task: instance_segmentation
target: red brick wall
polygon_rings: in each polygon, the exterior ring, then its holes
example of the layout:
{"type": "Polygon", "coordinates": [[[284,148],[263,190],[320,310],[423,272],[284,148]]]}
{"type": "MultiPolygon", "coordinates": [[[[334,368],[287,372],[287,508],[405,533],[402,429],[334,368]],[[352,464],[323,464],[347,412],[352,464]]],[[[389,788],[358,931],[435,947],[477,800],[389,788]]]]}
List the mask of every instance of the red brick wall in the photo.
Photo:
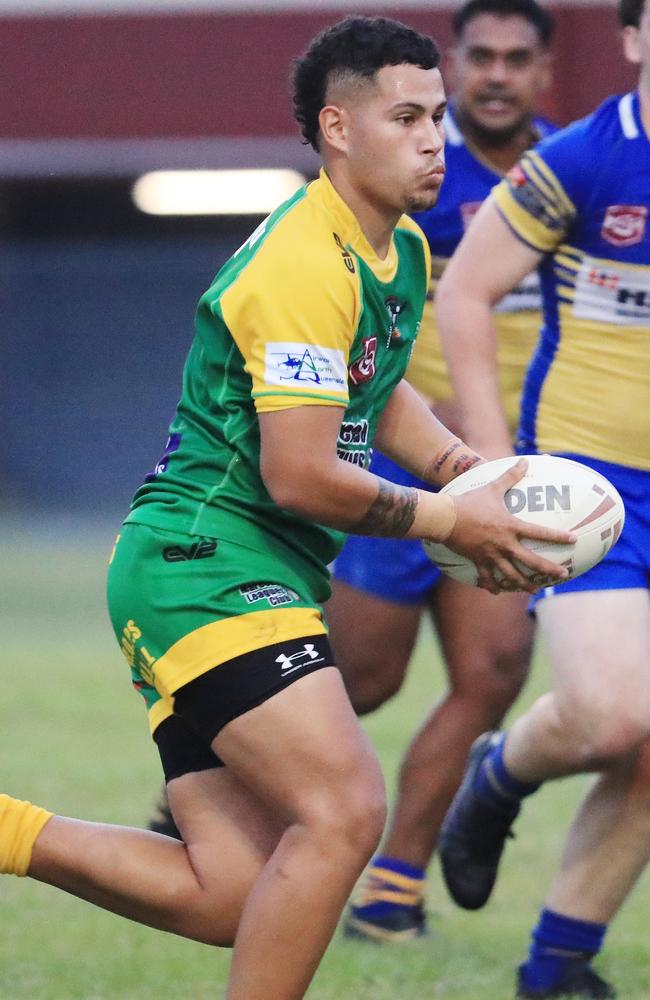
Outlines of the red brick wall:
{"type": "MultiPolygon", "coordinates": [[[[330,8],[323,13],[219,14],[0,18],[0,93],[0,138],[210,136],[293,134],[289,94],[289,64],[317,31],[341,16],[330,8]]],[[[606,94],[627,89],[636,78],[621,56],[614,10],[607,5],[558,9],[556,46],[556,85],[545,110],[561,124],[590,111],[606,94]]],[[[449,10],[429,12],[404,6],[377,9],[433,34],[442,46],[449,44],[449,10]]]]}

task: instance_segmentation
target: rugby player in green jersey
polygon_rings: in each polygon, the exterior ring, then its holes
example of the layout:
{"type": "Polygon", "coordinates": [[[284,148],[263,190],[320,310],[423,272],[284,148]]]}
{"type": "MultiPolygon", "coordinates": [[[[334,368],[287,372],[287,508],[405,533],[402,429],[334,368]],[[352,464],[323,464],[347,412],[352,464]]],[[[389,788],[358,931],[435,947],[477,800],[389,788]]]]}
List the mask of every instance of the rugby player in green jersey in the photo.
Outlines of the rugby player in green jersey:
{"type": "MultiPolygon", "coordinates": [[[[382,481],[366,470],[373,440],[396,461],[432,483],[443,483],[481,459],[444,428],[402,379],[419,323],[428,284],[428,254],[423,234],[404,214],[434,205],[444,172],[442,118],[446,102],[433,41],[384,18],[349,18],[316,38],[295,69],[294,105],[304,137],[319,150],[325,166],[320,178],[276,210],[224,267],[198,305],[195,339],[184,370],[182,395],[162,459],[137,494],[115,547],[109,575],[109,605],[116,634],[146,705],[165,774],[171,808],[184,842],[146,831],[71,820],[2,794],[0,798],[0,871],[33,877],[131,919],[213,945],[234,945],[228,1000],[290,1000],[304,996],[355,881],[378,843],[385,817],[384,788],[377,760],[352,711],[328,643],[320,605],[328,597],[327,566],[347,532],[442,540],[477,563],[482,587],[531,587],[512,560],[561,580],[566,572],[522,546],[522,522],[507,514],[501,496],[524,472],[523,462],[489,487],[457,499],[382,481]]],[[[530,526],[525,535],[565,542],[569,535],[530,526]]]]}

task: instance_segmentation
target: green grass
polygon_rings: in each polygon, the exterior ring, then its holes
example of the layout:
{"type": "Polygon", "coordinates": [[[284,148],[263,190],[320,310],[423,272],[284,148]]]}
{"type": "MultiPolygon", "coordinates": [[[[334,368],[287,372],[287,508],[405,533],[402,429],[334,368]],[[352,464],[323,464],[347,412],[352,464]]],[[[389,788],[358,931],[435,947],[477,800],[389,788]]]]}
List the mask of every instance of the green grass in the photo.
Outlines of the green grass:
{"type": "MultiPolygon", "coordinates": [[[[61,528],[39,535],[13,530],[2,546],[0,618],[2,665],[0,788],[63,813],[114,822],[145,823],[160,783],[159,765],[138,699],[131,692],[128,673],[112,635],[103,603],[104,571],[112,534],[102,529],[82,532],[61,528]]],[[[551,784],[527,804],[515,841],[508,849],[496,895],[485,910],[471,915],[452,906],[433,866],[428,896],[433,934],[428,940],[402,948],[381,948],[334,939],[309,994],[310,1000],[505,1000],[512,996],[513,969],[525,952],[529,931],[560,853],[562,839],[585,778],[551,784]]],[[[208,1000],[222,995],[230,955],[123,921],[50,888],[26,880],[0,879],[0,1000],[208,1000]]],[[[421,637],[408,681],[400,696],[368,721],[368,730],[379,751],[391,789],[407,738],[444,684],[434,639],[426,628],[421,637]]],[[[650,909],[644,880],[612,928],[600,969],[617,984],[621,1000],[648,1000],[650,993],[647,930],[650,909]]],[[[541,656],[524,700],[530,700],[547,682],[541,656]]]]}

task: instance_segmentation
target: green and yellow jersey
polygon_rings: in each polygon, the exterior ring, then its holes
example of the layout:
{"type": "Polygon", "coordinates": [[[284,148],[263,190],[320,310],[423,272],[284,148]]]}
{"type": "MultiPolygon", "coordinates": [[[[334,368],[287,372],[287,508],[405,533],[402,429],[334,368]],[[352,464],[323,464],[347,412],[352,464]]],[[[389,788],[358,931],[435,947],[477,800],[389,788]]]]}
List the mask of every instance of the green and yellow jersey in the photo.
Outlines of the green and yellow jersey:
{"type": "Polygon", "coordinates": [[[306,405],[336,406],[344,410],[338,442],[338,457],[365,468],[369,464],[372,442],[382,410],[407,367],[420,322],[429,279],[430,263],[427,243],[419,227],[405,215],[398,221],[386,259],[378,259],[352,213],[323,171],[319,177],[272,213],[225,265],[200,300],[196,314],[195,337],[184,368],[182,394],[162,459],[135,495],[127,521],[193,535],[221,538],[264,552],[274,548],[309,577],[327,579],[326,567],[343,543],[343,534],[279,508],[266,490],[260,474],[259,413],[306,405]]]}

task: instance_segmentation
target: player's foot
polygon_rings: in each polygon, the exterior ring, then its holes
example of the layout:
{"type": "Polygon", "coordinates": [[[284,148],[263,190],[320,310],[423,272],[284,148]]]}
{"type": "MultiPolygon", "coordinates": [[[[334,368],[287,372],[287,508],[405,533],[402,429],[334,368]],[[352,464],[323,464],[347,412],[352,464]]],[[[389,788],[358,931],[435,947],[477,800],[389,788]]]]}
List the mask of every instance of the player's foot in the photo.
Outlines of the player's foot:
{"type": "Polygon", "coordinates": [[[367,913],[368,907],[358,906],[350,907],[344,925],[344,934],[346,938],[364,939],[379,943],[391,943],[395,944],[406,943],[428,935],[426,916],[423,904],[419,903],[412,906],[395,906],[381,916],[367,913]]]}
{"type": "Polygon", "coordinates": [[[568,959],[561,981],[553,987],[536,990],[524,984],[521,966],[518,973],[518,985],[516,997],[520,1000],[524,998],[528,1000],[543,1000],[543,998],[585,998],[589,1000],[613,1000],[617,995],[613,987],[595,972],[587,958],[581,957],[568,959]]]}
{"type": "Polygon", "coordinates": [[[172,816],[164,788],[155,807],[155,811],[148,824],[148,828],[154,832],[168,836],[178,840],[183,840],[172,816]]]}
{"type": "Polygon", "coordinates": [[[512,835],[511,827],[520,810],[520,801],[515,799],[496,803],[479,798],[474,788],[476,773],[490,749],[494,733],[486,733],[477,739],[472,746],[465,775],[441,828],[438,844],[438,848],[444,879],[449,892],[455,902],[465,909],[478,909],[486,903],[495,884],[499,862],[507,838],[512,835]]]}

